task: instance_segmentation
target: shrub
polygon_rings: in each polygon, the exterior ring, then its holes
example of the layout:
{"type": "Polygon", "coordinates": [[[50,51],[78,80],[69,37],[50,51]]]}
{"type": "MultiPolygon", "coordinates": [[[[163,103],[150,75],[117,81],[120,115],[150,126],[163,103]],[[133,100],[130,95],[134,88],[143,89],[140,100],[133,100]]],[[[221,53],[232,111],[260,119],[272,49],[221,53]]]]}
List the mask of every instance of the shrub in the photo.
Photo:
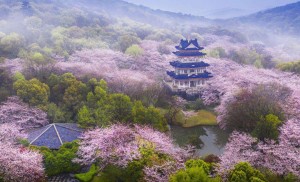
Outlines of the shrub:
{"type": "Polygon", "coordinates": [[[85,173],[75,174],[75,178],[76,178],[82,182],[90,182],[93,178],[97,172],[98,170],[96,165],[94,163],[90,168],[90,170],[89,171],[85,173]]]}
{"type": "Polygon", "coordinates": [[[76,140],[72,142],[63,144],[57,151],[53,151],[49,149],[46,147],[40,147],[39,149],[44,156],[44,162],[46,174],[49,176],[52,176],[57,175],[62,173],[66,173],[75,172],[80,169],[80,165],[76,163],[71,162],[76,156],[77,151],[79,146],[76,140]]]}

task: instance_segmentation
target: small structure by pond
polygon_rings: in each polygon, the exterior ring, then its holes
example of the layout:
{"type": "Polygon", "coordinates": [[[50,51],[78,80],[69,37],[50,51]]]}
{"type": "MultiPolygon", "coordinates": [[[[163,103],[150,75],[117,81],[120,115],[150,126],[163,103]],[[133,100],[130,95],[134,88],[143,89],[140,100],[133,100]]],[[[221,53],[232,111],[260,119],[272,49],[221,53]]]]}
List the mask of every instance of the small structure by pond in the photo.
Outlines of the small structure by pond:
{"type": "Polygon", "coordinates": [[[59,149],[62,144],[67,142],[71,142],[77,139],[81,135],[83,130],[76,125],[78,124],[70,123],[54,123],[32,131],[28,134],[28,140],[30,144],[30,145],[41,146],[45,146],[51,149],[59,149]]]}

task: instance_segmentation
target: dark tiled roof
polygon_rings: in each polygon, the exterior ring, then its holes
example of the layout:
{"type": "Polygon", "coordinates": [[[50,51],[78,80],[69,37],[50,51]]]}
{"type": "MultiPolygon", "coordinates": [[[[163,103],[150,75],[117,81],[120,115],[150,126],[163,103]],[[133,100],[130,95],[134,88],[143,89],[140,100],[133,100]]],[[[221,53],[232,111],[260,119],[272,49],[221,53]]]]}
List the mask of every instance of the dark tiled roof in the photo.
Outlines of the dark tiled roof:
{"type": "Polygon", "coordinates": [[[206,67],[210,66],[209,64],[202,61],[201,62],[197,62],[185,63],[178,61],[173,61],[175,62],[170,62],[170,65],[177,68],[195,68],[206,67]]]}
{"type": "Polygon", "coordinates": [[[28,136],[28,139],[31,145],[41,146],[45,146],[51,149],[59,149],[59,148],[63,143],[72,141],[78,139],[82,132],[82,129],[78,128],[77,124],[69,123],[54,123],[56,124],[51,124],[30,132],[28,136]]]}
{"type": "Polygon", "coordinates": [[[181,50],[201,50],[205,48],[199,46],[197,39],[191,40],[190,41],[181,39],[180,44],[179,46],[175,46],[176,49],[181,50]],[[192,44],[196,47],[194,48],[186,48],[189,47],[191,45],[192,44]]]}
{"type": "Polygon", "coordinates": [[[181,80],[185,79],[200,78],[210,78],[214,76],[210,75],[212,74],[206,71],[204,73],[198,74],[189,75],[187,74],[175,75],[177,74],[173,71],[168,71],[167,74],[171,77],[175,79],[181,80]]]}
{"type": "Polygon", "coordinates": [[[176,55],[176,56],[185,57],[194,57],[205,56],[206,54],[207,53],[203,53],[198,51],[191,52],[193,51],[187,52],[189,51],[177,51],[172,53],[176,55]]]}

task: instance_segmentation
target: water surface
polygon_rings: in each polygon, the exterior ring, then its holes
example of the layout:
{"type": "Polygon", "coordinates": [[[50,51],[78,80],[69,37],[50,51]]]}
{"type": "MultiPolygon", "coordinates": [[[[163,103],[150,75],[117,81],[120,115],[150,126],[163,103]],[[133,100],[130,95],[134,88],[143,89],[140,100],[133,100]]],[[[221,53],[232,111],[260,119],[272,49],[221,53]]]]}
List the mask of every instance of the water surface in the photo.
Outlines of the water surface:
{"type": "Polygon", "coordinates": [[[222,154],[224,147],[227,142],[229,135],[226,131],[221,130],[218,126],[198,126],[190,128],[185,128],[178,126],[171,126],[171,134],[176,143],[180,145],[181,146],[188,144],[191,137],[195,137],[195,136],[202,140],[204,144],[201,149],[197,149],[196,153],[200,156],[204,156],[208,154],[213,154],[218,155],[222,154]]]}

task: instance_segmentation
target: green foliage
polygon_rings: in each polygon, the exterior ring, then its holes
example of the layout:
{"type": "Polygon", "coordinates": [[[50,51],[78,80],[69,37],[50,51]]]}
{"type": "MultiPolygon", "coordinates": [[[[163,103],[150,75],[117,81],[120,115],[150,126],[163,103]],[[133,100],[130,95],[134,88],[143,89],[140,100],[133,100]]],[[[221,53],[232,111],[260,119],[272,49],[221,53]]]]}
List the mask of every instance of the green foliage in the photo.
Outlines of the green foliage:
{"type": "Polygon", "coordinates": [[[227,57],[227,53],[226,53],[225,49],[224,49],[221,47],[217,47],[209,51],[208,55],[211,57],[218,58],[225,58],[227,57]]]}
{"type": "Polygon", "coordinates": [[[12,88],[12,84],[13,80],[9,74],[5,69],[1,68],[0,69],[0,81],[1,79],[0,84],[0,102],[5,101],[7,97],[11,95],[13,89],[12,88]]]}
{"type": "Polygon", "coordinates": [[[202,167],[190,167],[192,168],[188,168],[185,170],[181,170],[176,173],[170,177],[170,182],[218,182],[222,181],[218,178],[210,178],[203,169],[202,167]]]}
{"type": "Polygon", "coordinates": [[[12,33],[8,35],[7,35],[2,38],[1,37],[0,44],[0,51],[1,51],[5,54],[9,55],[10,56],[15,56],[17,55],[19,51],[22,47],[24,43],[24,38],[18,34],[16,33],[12,33]]]}
{"type": "Polygon", "coordinates": [[[170,182],[214,182],[219,182],[221,181],[220,178],[211,178],[209,177],[210,171],[210,165],[199,159],[197,160],[188,160],[185,164],[186,168],[178,171],[170,177],[170,182]]]}
{"type": "Polygon", "coordinates": [[[112,118],[114,121],[125,122],[130,121],[131,119],[132,103],[130,99],[127,95],[121,94],[111,94],[109,99],[110,103],[110,111],[112,114],[112,118]]]}
{"type": "Polygon", "coordinates": [[[260,117],[262,118],[258,121],[256,126],[252,133],[253,136],[258,138],[259,140],[263,140],[268,139],[277,140],[279,133],[278,129],[282,122],[278,117],[272,114],[269,114],[264,117],[260,117]]]}
{"type": "Polygon", "coordinates": [[[230,171],[229,176],[228,178],[229,182],[262,182],[266,181],[266,177],[259,171],[252,167],[249,163],[245,162],[241,162],[237,164],[236,164],[233,170],[230,171]]]}
{"type": "Polygon", "coordinates": [[[134,57],[137,57],[143,54],[143,50],[139,45],[135,44],[131,46],[126,49],[125,53],[134,57]]]}
{"type": "Polygon", "coordinates": [[[79,110],[77,118],[78,120],[78,125],[79,123],[81,127],[86,128],[92,127],[95,126],[95,122],[89,110],[86,106],[84,106],[79,110]]]}
{"type": "Polygon", "coordinates": [[[300,61],[297,61],[295,62],[281,63],[277,65],[277,68],[283,71],[286,71],[295,73],[299,74],[300,72],[300,61]]]}
{"type": "Polygon", "coordinates": [[[75,178],[81,181],[82,182],[90,182],[96,174],[98,171],[97,167],[94,163],[90,168],[88,172],[85,173],[75,174],[75,178]]]}
{"type": "Polygon", "coordinates": [[[62,111],[60,107],[58,107],[55,103],[51,103],[47,105],[47,116],[50,121],[50,122],[55,123],[62,123],[66,122],[65,117],[64,118],[65,113],[62,111]]]}
{"type": "Polygon", "coordinates": [[[211,165],[207,163],[200,159],[193,159],[186,161],[185,165],[187,167],[185,168],[189,168],[196,167],[203,168],[204,172],[207,174],[209,174],[210,173],[211,165]]]}
{"type": "Polygon", "coordinates": [[[24,139],[20,139],[19,138],[18,143],[25,147],[28,147],[30,144],[28,140],[24,139]]]}
{"type": "Polygon", "coordinates": [[[63,144],[57,151],[51,150],[45,147],[40,147],[39,149],[44,156],[44,162],[46,174],[49,176],[53,176],[56,175],[63,173],[77,172],[80,168],[80,165],[71,161],[75,158],[76,158],[76,154],[79,146],[76,140],[72,142],[63,144]]]}
{"type": "Polygon", "coordinates": [[[21,78],[14,82],[13,87],[19,97],[24,101],[30,104],[30,105],[42,107],[46,105],[47,104],[50,93],[48,85],[43,83],[36,79],[26,80],[21,77],[21,78]]]}
{"type": "Polygon", "coordinates": [[[135,44],[138,44],[141,40],[137,37],[133,35],[124,35],[120,37],[119,40],[119,46],[121,51],[124,52],[131,46],[135,44]]]}
{"type": "Polygon", "coordinates": [[[236,62],[241,64],[245,64],[254,65],[255,62],[262,59],[261,55],[256,52],[256,51],[244,48],[243,49],[236,51],[230,51],[229,56],[232,60],[236,62]]]}
{"type": "Polygon", "coordinates": [[[132,117],[134,122],[136,123],[143,124],[147,124],[151,125],[155,128],[161,131],[167,131],[167,122],[166,120],[160,111],[160,110],[152,106],[151,106],[147,108],[144,107],[141,101],[135,101],[132,108],[132,117]]]}

